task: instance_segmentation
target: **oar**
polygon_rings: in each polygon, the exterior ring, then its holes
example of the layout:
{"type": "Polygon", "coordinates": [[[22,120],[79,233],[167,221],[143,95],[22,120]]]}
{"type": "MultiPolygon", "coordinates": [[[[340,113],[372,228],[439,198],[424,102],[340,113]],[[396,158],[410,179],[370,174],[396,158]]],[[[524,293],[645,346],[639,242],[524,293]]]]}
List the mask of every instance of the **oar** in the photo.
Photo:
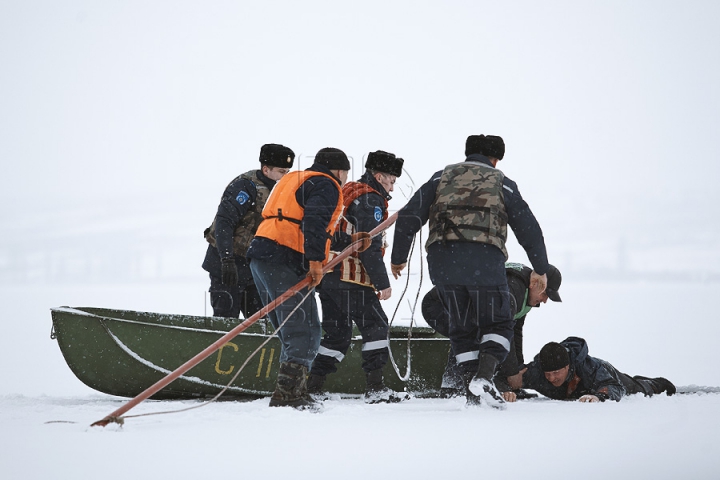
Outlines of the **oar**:
{"type": "MultiPolygon", "coordinates": [[[[101,420],[95,422],[90,426],[105,426],[109,423],[118,421],[121,416],[140,403],[155,394],[202,361],[208,357],[233,338],[245,330],[259,319],[265,316],[298,292],[309,285],[311,279],[308,276],[274,300],[199,353],[172,372],[148,388],[119,408],[101,420]]],[[[323,268],[323,272],[327,272],[358,249],[363,242],[357,240],[326,264],[323,268]]],[[[397,218],[398,213],[396,212],[370,232],[370,236],[375,236],[392,225],[397,218]]]]}

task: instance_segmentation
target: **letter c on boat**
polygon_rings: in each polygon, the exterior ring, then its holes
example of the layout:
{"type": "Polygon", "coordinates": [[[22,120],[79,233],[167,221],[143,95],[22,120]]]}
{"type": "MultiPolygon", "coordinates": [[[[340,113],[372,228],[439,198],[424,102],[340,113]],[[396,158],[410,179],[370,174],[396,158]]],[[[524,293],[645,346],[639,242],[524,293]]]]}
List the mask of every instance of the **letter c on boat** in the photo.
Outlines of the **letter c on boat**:
{"type": "Polygon", "coordinates": [[[231,342],[228,342],[222,346],[218,351],[218,355],[217,360],[215,366],[215,371],[220,374],[224,375],[228,375],[232,373],[235,367],[232,364],[228,370],[221,370],[220,365],[222,354],[223,349],[228,346],[232,347],[236,353],[240,348],[235,344],[231,342]]]}

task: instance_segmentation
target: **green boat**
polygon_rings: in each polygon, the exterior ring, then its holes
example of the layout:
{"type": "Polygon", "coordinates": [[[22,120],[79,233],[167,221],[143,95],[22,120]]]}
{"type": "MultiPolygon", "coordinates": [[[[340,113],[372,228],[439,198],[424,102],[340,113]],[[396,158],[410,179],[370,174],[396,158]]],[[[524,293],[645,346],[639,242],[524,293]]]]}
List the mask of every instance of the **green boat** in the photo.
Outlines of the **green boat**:
{"type": "MultiPolygon", "coordinates": [[[[77,378],[89,387],[107,394],[132,398],[141,393],[226,334],[243,321],[239,319],[165,314],[85,307],[59,307],[51,309],[53,325],[51,337],[57,340],[64,358],[77,378]]],[[[276,337],[271,338],[273,329],[268,321],[261,319],[223,345],[214,353],[151,397],[155,399],[187,399],[213,397],[226,386],[252,353],[265,341],[270,339],[245,366],[222,397],[233,398],[258,398],[271,395],[277,375],[280,344],[276,337]]],[[[449,342],[431,329],[414,327],[409,341],[411,366],[408,382],[401,381],[389,361],[385,371],[386,384],[392,389],[426,397],[437,396],[449,349],[449,342]]],[[[355,335],[346,357],[338,366],[338,372],[329,376],[325,385],[329,392],[349,396],[360,395],[364,392],[365,380],[361,367],[361,339],[355,335]]],[[[403,375],[407,371],[408,327],[391,327],[390,344],[393,357],[403,375]]]]}

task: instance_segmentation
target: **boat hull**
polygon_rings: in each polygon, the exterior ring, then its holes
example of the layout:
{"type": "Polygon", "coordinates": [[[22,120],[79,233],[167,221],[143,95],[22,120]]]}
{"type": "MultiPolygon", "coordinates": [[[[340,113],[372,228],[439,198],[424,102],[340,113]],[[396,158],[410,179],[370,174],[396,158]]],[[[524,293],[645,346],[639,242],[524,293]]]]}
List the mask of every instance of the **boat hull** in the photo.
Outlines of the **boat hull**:
{"type": "MultiPolygon", "coordinates": [[[[61,307],[51,309],[54,336],[68,365],[79,380],[88,386],[103,393],[125,397],[135,397],[223,336],[242,321],[237,319],[164,314],[82,307],[76,308],[61,307]]],[[[280,341],[274,336],[248,361],[249,356],[271,336],[272,327],[262,319],[226,343],[218,350],[152,397],[156,399],[185,399],[210,397],[220,392],[241,368],[240,373],[223,396],[228,397],[257,398],[270,395],[274,388],[279,363],[280,341]]],[[[400,380],[389,362],[385,369],[385,384],[397,391],[407,391],[419,396],[437,396],[449,349],[449,341],[426,328],[413,328],[410,342],[411,374],[407,382],[400,380]]],[[[338,366],[338,372],[328,376],[325,386],[329,392],[350,395],[361,395],[365,388],[365,380],[361,365],[361,339],[355,336],[345,358],[338,366]]],[[[407,367],[407,328],[392,328],[389,347],[402,374],[407,367]]]]}

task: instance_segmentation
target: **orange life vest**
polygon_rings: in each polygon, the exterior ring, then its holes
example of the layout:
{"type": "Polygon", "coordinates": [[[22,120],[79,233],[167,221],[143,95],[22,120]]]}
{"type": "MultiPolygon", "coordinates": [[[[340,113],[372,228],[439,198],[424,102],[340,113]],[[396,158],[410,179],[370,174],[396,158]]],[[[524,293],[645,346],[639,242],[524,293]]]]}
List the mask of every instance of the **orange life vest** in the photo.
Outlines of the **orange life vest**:
{"type": "MultiPolygon", "coordinates": [[[[358,253],[356,252],[344,259],[340,266],[340,280],[347,282],[370,287],[374,286],[366,270],[358,257],[358,253]]],[[[384,196],[379,192],[366,183],[356,182],[347,182],[343,188],[343,200],[345,211],[347,211],[351,204],[359,197],[368,193],[376,193],[382,197],[385,201],[385,209],[383,213],[382,221],[386,220],[388,216],[388,203],[384,196]]],[[[356,227],[342,216],[339,226],[340,230],[351,235],[357,232],[356,227]]],[[[383,256],[385,251],[384,231],[383,234],[383,245],[381,249],[383,256]]],[[[337,255],[337,252],[330,252],[330,259],[337,255]]]]}
{"type": "Polygon", "coordinates": [[[304,215],[304,208],[297,203],[296,192],[307,179],[316,176],[323,176],[331,179],[338,189],[339,194],[338,201],[327,229],[327,237],[325,245],[325,259],[323,264],[327,262],[330,249],[331,238],[335,232],[340,217],[343,210],[343,196],[341,187],[335,179],[325,173],[305,170],[288,173],[275,185],[268,199],[262,212],[263,220],[256,232],[256,236],[264,237],[272,240],[279,244],[305,254],[304,245],[305,238],[301,226],[304,215]]]}

